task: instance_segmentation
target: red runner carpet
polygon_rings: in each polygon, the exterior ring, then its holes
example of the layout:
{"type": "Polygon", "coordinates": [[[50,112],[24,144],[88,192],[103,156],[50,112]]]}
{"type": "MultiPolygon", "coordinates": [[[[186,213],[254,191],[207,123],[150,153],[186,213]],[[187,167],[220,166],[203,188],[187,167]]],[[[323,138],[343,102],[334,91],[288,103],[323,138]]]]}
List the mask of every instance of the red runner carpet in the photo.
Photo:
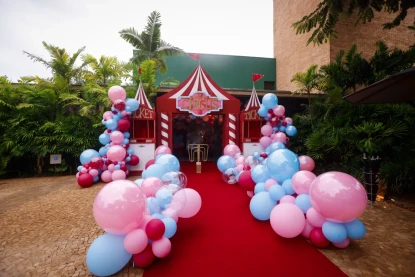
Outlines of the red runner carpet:
{"type": "Polygon", "coordinates": [[[346,276],[342,271],[302,237],[291,239],[285,239],[278,236],[272,229],[269,222],[260,222],[251,215],[249,208],[250,199],[238,185],[230,185],[223,182],[221,176],[214,163],[202,163],[202,174],[195,174],[195,164],[181,163],[183,172],[188,176],[188,187],[195,189],[200,193],[202,200],[202,208],[196,216],[188,219],[179,219],[177,232],[172,239],[172,251],[167,258],[159,259],[149,268],[144,271],[144,277],[168,277],[175,276],[182,277],[227,276],[232,277],[259,276],[263,277],[274,276],[346,276]]]}

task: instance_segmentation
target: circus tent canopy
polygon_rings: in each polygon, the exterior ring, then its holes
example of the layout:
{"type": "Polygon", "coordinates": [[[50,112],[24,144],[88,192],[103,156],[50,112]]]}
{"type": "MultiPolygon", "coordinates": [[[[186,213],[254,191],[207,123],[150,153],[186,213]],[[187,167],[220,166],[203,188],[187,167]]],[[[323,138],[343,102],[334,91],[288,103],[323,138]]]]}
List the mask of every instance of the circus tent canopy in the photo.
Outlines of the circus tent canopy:
{"type": "Polygon", "coordinates": [[[256,92],[256,90],[254,86],[251,95],[251,96],[245,109],[245,111],[254,110],[258,110],[260,107],[260,102],[256,92]]]}
{"type": "Polygon", "coordinates": [[[142,84],[141,80],[135,97],[135,99],[139,102],[140,106],[141,107],[145,107],[149,109],[152,109],[152,107],[146,95],[142,85],[142,84]]]}

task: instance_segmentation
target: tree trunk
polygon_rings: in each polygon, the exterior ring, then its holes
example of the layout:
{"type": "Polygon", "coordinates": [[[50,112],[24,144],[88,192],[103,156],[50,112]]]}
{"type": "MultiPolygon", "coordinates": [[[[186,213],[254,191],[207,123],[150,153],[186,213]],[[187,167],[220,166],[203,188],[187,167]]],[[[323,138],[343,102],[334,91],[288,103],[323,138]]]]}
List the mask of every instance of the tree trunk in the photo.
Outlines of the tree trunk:
{"type": "Polygon", "coordinates": [[[43,175],[43,160],[41,156],[39,155],[36,156],[37,163],[38,175],[41,176],[43,175]]]}

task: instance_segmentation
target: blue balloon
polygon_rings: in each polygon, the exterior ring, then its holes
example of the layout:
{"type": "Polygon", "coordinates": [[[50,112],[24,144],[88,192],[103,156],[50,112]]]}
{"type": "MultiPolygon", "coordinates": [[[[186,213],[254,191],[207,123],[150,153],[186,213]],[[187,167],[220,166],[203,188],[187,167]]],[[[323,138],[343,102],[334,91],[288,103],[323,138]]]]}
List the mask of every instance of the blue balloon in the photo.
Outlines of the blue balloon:
{"type": "Polygon", "coordinates": [[[114,169],[115,167],[115,170],[120,170],[120,165],[116,164],[118,165],[115,165],[114,169]]]}
{"type": "Polygon", "coordinates": [[[151,215],[155,213],[157,212],[154,210],[158,210],[157,207],[153,207],[156,206],[155,203],[155,197],[148,197],[147,199],[146,197],[147,204],[147,208],[148,208],[151,215]]]}
{"type": "Polygon", "coordinates": [[[272,185],[269,189],[269,194],[272,200],[277,201],[279,201],[282,197],[286,195],[286,193],[283,187],[277,184],[276,185],[272,185]]]}
{"type": "Polygon", "coordinates": [[[126,107],[130,107],[128,108],[132,111],[136,111],[139,107],[139,103],[136,99],[132,99],[130,98],[128,99],[127,99],[125,103],[126,103],[126,107]]]}
{"type": "Polygon", "coordinates": [[[272,210],[276,205],[276,201],[272,200],[268,192],[258,192],[260,193],[254,195],[251,199],[250,204],[250,210],[252,214],[256,219],[264,221],[270,219],[270,215],[272,210]]]}
{"type": "Polygon", "coordinates": [[[82,152],[80,156],[80,161],[82,165],[86,163],[89,163],[93,158],[100,157],[100,155],[96,150],[92,149],[87,149],[82,152]]]}
{"type": "Polygon", "coordinates": [[[228,169],[231,168],[235,168],[236,166],[236,160],[232,157],[227,155],[223,155],[218,159],[217,164],[218,169],[223,173],[228,169]]]}
{"type": "Polygon", "coordinates": [[[124,138],[130,138],[130,133],[128,132],[124,132],[124,134],[123,132],[124,138]]]}
{"type": "Polygon", "coordinates": [[[296,127],[295,127],[291,125],[291,126],[286,127],[286,131],[285,131],[288,136],[295,136],[297,134],[297,130],[296,127]]]}
{"type": "Polygon", "coordinates": [[[130,148],[127,149],[127,152],[131,155],[135,154],[134,153],[134,149],[130,147],[130,148]]]}
{"type": "Polygon", "coordinates": [[[292,180],[290,179],[285,180],[282,184],[282,188],[283,187],[287,195],[291,195],[295,193],[295,192],[292,186],[292,180]]]}
{"type": "Polygon", "coordinates": [[[276,151],[277,150],[281,149],[285,149],[286,148],[284,144],[280,142],[274,142],[268,147],[270,151],[270,154],[276,151]]]}
{"type": "Polygon", "coordinates": [[[356,219],[355,220],[343,224],[345,227],[347,232],[347,236],[352,239],[360,239],[364,237],[366,233],[366,229],[364,225],[360,220],[356,219]]]}
{"type": "Polygon", "coordinates": [[[167,171],[165,167],[159,164],[152,164],[145,170],[146,174],[146,178],[153,177],[155,177],[161,179],[162,177],[167,171]]]}
{"type": "Polygon", "coordinates": [[[146,169],[143,170],[141,175],[143,179],[146,179],[147,177],[146,169]]]}
{"type": "Polygon", "coordinates": [[[172,218],[168,217],[164,218],[162,220],[165,226],[165,228],[164,237],[169,238],[173,237],[177,230],[177,224],[172,218]]]}
{"type": "Polygon", "coordinates": [[[143,178],[138,178],[140,179],[137,179],[133,182],[135,183],[139,186],[141,187],[142,184],[144,180],[143,178]]]}
{"type": "Polygon", "coordinates": [[[125,145],[129,143],[129,139],[128,138],[124,138],[123,142],[121,142],[125,145]]]}
{"type": "Polygon", "coordinates": [[[251,176],[254,182],[257,183],[264,182],[271,178],[271,175],[268,170],[266,166],[262,165],[257,165],[252,169],[251,174],[251,176]]]}
{"type": "Polygon", "coordinates": [[[300,165],[298,158],[293,152],[287,149],[280,149],[275,151],[268,156],[267,167],[272,176],[277,182],[281,183],[288,179],[291,179],[295,173],[299,171],[300,165]]]}
{"type": "Polygon", "coordinates": [[[108,134],[104,133],[100,135],[99,138],[99,142],[104,145],[105,145],[111,142],[110,136],[108,134]]]}
{"type": "Polygon", "coordinates": [[[262,103],[265,107],[267,109],[271,109],[278,105],[278,99],[276,95],[272,93],[268,93],[264,95],[262,99],[262,103]]]}
{"type": "Polygon", "coordinates": [[[118,126],[118,124],[116,120],[114,119],[108,119],[105,123],[106,127],[111,130],[116,130],[116,129],[118,126]]]}
{"type": "Polygon", "coordinates": [[[263,182],[259,182],[261,183],[257,183],[255,186],[254,190],[254,194],[258,194],[260,192],[266,192],[265,183],[263,182]]]}
{"type": "Polygon", "coordinates": [[[156,195],[155,195],[160,207],[164,209],[166,209],[170,204],[172,202],[173,196],[172,192],[166,188],[159,188],[161,189],[157,190],[156,195]]]}
{"type": "Polygon", "coordinates": [[[347,232],[345,227],[340,223],[336,223],[328,221],[327,221],[323,224],[322,229],[323,233],[326,238],[330,241],[334,243],[340,243],[344,241],[347,237],[347,232]]]}
{"type": "Polygon", "coordinates": [[[151,215],[153,218],[160,219],[161,220],[165,218],[162,214],[158,213],[155,213],[151,215]]]}
{"type": "Polygon", "coordinates": [[[268,113],[268,110],[265,106],[261,105],[258,111],[258,115],[262,117],[266,117],[268,113]]]}
{"type": "Polygon", "coordinates": [[[113,116],[113,120],[115,120],[117,122],[123,117],[118,114],[117,114],[113,116]]]}
{"type": "Polygon", "coordinates": [[[126,157],[126,162],[130,162],[131,161],[131,157],[126,157]]]}
{"type": "Polygon", "coordinates": [[[312,207],[311,200],[310,201],[310,196],[306,194],[301,194],[297,196],[295,200],[295,204],[302,210],[304,214],[306,213],[308,209],[312,207]]]}
{"type": "Polygon", "coordinates": [[[79,173],[84,167],[82,166],[78,166],[77,169],[79,173]]]}
{"type": "Polygon", "coordinates": [[[99,150],[99,154],[101,157],[107,154],[108,148],[106,147],[101,147],[99,150]]]}
{"type": "Polygon", "coordinates": [[[95,183],[99,181],[99,176],[94,176],[93,179],[94,184],[95,183]]]}
{"type": "Polygon", "coordinates": [[[125,250],[124,245],[124,240],[125,236],[119,236],[106,233],[95,240],[91,245],[88,250],[86,257],[86,263],[88,268],[94,275],[101,276],[109,276],[114,274],[121,270],[129,261],[131,259],[132,255],[125,250]]]}
{"type": "MultiPolygon", "coordinates": [[[[176,172],[180,170],[180,163],[179,161],[174,155],[170,154],[165,154],[156,159],[155,164],[163,166],[165,168],[166,172],[171,171],[172,171],[176,172]]],[[[160,178],[162,177],[161,175],[160,178]]]]}
{"type": "Polygon", "coordinates": [[[279,131],[284,132],[286,132],[286,127],[284,126],[280,126],[279,129],[279,131]]]}
{"type": "Polygon", "coordinates": [[[253,158],[259,159],[258,158],[260,157],[260,153],[256,151],[257,152],[253,152],[252,154],[253,158]]]}

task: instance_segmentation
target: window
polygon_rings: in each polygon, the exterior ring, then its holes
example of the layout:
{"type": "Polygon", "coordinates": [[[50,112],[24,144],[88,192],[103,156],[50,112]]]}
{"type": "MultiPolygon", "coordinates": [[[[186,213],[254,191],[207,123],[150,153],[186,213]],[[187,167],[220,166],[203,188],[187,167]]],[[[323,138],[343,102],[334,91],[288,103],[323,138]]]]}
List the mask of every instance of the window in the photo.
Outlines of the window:
{"type": "Polygon", "coordinates": [[[275,81],[264,81],[264,89],[267,90],[275,90],[275,81]]]}

